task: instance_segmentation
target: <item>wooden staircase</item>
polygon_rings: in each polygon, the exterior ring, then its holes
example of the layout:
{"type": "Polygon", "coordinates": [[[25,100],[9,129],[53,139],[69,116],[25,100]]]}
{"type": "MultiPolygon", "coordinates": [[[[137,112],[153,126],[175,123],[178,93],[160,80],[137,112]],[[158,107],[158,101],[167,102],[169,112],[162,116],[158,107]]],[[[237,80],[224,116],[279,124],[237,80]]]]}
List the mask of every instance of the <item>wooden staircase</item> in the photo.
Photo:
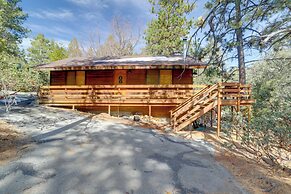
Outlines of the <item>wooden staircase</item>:
{"type": "Polygon", "coordinates": [[[208,86],[206,87],[186,100],[178,106],[173,110],[171,112],[171,122],[172,126],[175,131],[178,131],[184,128],[209,111],[217,106],[218,88],[218,84],[214,84],[216,85],[208,86]]]}
{"type": "Polygon", "coordinates": [[[240,106],[249,106],[255,101],[250,98],[250,85],[242,85],[238,83],[218,83],[211,86],[207,86],[180,104],[174,109],[170,111],[171,115],[171,124],[173,128],[176,132],[181,130],[192,123],[199,118],[211,110],[217,107],[217,112],[218,116],[217,125],[218,135],[220,128],[221,110],[221,106],[233,106],[237,107],[238,112],[240,106]]]}

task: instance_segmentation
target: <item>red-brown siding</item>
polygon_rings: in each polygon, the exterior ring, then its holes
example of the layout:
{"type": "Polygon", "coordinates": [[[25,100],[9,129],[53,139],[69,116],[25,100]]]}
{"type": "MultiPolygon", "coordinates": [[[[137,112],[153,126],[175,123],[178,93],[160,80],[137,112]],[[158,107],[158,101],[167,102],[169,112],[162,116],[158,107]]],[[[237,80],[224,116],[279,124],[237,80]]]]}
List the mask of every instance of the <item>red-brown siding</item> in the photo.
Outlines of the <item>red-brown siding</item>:
{"type": "Polygon", "coordinates": [[[178,69],[180,70],[173,70],[173,75],[172,80],[173,78],[173,84],[193,84],[193,77],[192,70],[190,69],[184,69],[186,70],[180,69],[182,70],[178,69]]]}
{"type": "Polygon", "coordinates": [[[86,71],[86,85],[113,85],[114,83],[114,71],[112,70],[95,70],[97,71],[92,70],[94,71],[86,71]]]}
{"type": "Polygon", "coordinates": [[[66,71],[51,71],[50,74],[50,85],[66,85],[66,71]]]}
{"type": "Polygon", "coordinates": [[[144,85],[146,82],[146,70],[128,70],[127,73],[127,84],[130,85],[144,85]]]}

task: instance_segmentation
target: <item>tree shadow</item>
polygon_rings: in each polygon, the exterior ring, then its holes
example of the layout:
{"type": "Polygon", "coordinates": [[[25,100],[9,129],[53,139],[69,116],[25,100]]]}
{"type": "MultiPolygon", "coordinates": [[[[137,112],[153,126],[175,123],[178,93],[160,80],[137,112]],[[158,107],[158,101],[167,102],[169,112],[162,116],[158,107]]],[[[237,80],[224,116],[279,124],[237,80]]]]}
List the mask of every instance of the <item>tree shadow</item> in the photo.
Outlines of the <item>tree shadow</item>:
{"type": "Polygon", "coordinates": [[[230,184],[229,175],[220,168],[218,168],[212,156],[204,145],[163,134],[159,134],[153,130],[128,126],[120,124],[106,123],[95,121],[89,118],[85,118],[50,132],[35,137],[37,144],[34,150],[22,156],[22,158],[11,163],[0,171],[0,193],[4,192],[17,193],[21,192],[34,193],[108,193],[112,192],[119,193],[206,193],[219,192],[234,193],[240,193],[242,189],[230,184]],[[198,183],[200,174],[206,174],[210,180],[207,182],[198,183]],[[210,185],[214,180],[215,186],[210,185]],[[195,175],[196,171],[199,175],[195,175]]]}

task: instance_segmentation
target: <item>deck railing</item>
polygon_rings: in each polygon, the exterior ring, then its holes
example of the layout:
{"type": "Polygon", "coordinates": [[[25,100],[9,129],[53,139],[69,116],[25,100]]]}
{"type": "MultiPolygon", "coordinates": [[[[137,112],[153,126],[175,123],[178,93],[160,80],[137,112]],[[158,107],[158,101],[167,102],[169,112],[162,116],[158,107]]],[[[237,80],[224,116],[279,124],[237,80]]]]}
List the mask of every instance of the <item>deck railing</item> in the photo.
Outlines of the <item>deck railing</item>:
{"type": "Polygon", "coordinates": [[[137,106],[140,105],[149,105],[147,104],[156,105],[171,105],[175,106],[207,86],[208,85],[84,85],[82,86],[45,86],[40,89],[39,93],[39,97],[40,103],[45,104],[60,106],[70,106],[74,105],[79,106],[91,106],[113,104],[129,104],[137,106]]]}
{"type": "MultiPolygon", "coordinates": [[[[56,106],[94,106],[98,105],[99,106],[111,104],[116,105],[132,105],[137,106],[156,105],[158,106],[163,105],[167,106],[168,105],[175,106],[181,103],[187,103],[187,98],[189,101],[189,97],[195,97],[195,94],[200,93],[207,89],[208,85],[84,85],[82,86],[45,86],[40,89],[39,94],[40,103],[56,106]]],[[[217,91],[219,91],[222,105],[235,105],[239,106],[250,102],[251,98],[251,86],[238,83],[219,83],[217,91]]]]}

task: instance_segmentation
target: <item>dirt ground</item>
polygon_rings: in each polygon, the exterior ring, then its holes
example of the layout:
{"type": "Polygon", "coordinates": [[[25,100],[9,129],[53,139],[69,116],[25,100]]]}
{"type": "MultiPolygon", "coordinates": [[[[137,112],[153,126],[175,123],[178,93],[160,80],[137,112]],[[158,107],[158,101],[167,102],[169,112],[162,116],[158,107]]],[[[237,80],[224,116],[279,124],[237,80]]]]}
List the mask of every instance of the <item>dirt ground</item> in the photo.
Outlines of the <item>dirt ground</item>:
{"type": "Polygon", "coordinates": [[[223,142],[227,139],[218,139],[215,135],[208,132],[196,132],[192,133],[190,138],[202,138],[216,147],[216,152],[215,159],[231,172],[231,173],[236,179],[247,191],[251,193],[262,194],[283,194],[291,193],[291,174],[280,169],[275,169],[261,162],[245,157],[246,153],[245,154],[243,149],[238,152],[234,150],[229,150],[223,146],[223,142]]]}
{"type": "Polygon", "coordinates": [[[290,176],[284,172],[280,171],[275,171],[263,165],[245,158],[241,157],[229,152],[224,152],[216,155],[216,160],[219,162],[230,171],[241,185],[247,190],[251,193],[262,194],[268,193],[275,194],[284,194],[291,193],[291,181],[290,176]]]}
{"type": "Polygon", "coordinates": [[[2,165],[6,163],[10,160],[18,156],[26,146],[25,146],[21,143],[23,136],[23,135],[16,131],[15,130],[14,126],[11,125],[6,123],[6,122],[0,120],[0,165],[2,165]]]}
{"type": "Polygon", "coordinates": [[[140,120],[141,121],[135,121],[133,120],[133,116],[126,118],[110,116],[109,114],[105,113],[101,113],[93,117],[93,119],[108,121],[112,121],[118,123],[127,125],[140,127],[145,128],[151,128],[156,129],[163,133],[170,127],[168,123],[164,119],[151,117],[145,116],[139,116],[140,120]]]}

